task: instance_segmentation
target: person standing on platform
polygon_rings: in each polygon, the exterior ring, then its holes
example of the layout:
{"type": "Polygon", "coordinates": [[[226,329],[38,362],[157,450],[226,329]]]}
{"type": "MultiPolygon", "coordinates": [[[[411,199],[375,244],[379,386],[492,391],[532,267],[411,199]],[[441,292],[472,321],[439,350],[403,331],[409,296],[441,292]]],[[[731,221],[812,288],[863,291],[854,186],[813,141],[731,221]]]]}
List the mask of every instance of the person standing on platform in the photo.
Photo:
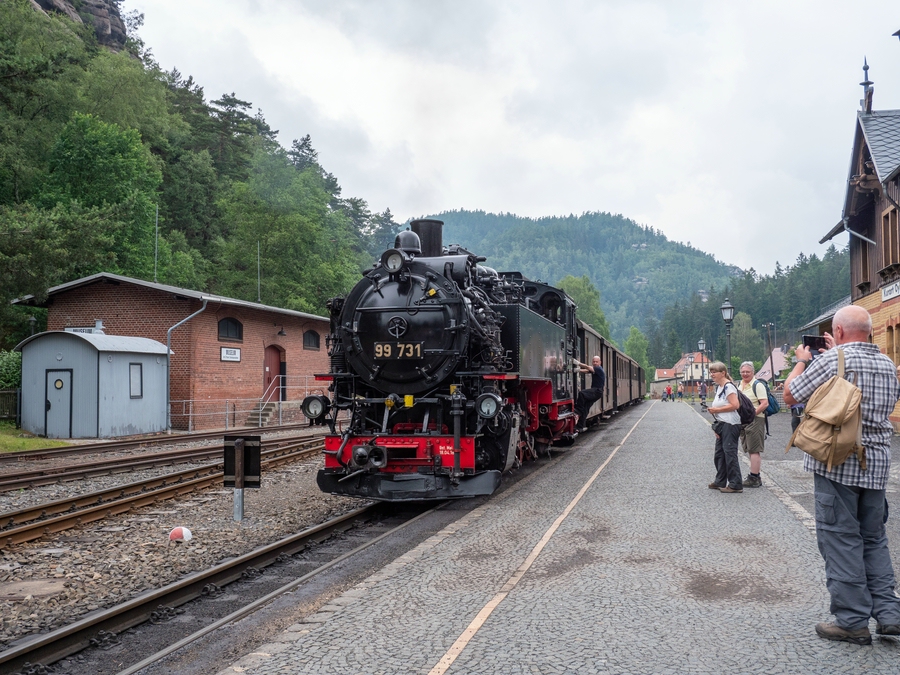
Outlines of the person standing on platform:
{"type": "Polygon", "coordinates": [[[678,386],[677,391],[677,396],[678,400],[682,400],[683,398],[684,390],[684,386],[681,382],[678,386]]]}
{"type": "Polygon", "coordinates": [[[895,578],[885,528],[888,511],[885,492],[890,470],[892,427],[889,417],[900,397],[900,385],[894,364],[875,345],[868,342],[872,329],[871,317],[864,308],[852,305],[839,309],[832,320],[834,336],[824,333],[828,349],[812,362],[809,348],[801,344],[796,349],[797,362],[785,381],[784,398],[788,406],[807,401],[818,388],[838,373],[838,344],[844,352],[845,370],[855,372],[857,385],[861,391],[862,443],[865,448],[867,469],[862,471],[856,454],[850,454],[844,462],[828,471],[825,464],[805,454],[804,469],[814,473],[816,531],[819,550],[825,561],[826,585],[831,597],[830,610],[836,621],[815,625],[816,633],[824,639],[871,645],[869,617],[876,619],[876,634],[900,636],[900,599],[894,594],[895,578]]]}
{"type": "Polygon", "coordinates": [[[701,403],[701,407],[705,403],[708,389],[706,381],[701,381],[699,388],[699,396],[701,403]]]}
{"type": "Polygon", "coordinates": [[[741,391],[749,398],[756,411],[756,416],[753,422],[741,428],[740,435],[743,451],[749,456],[750,466],[749,474],[743,481],[744,487],[753,488],[762,487],[760,473],[761,465],[761,454],[764,450],[765,434],[765,411],[768,406],[768,399],[765,385],[754,380],[755,369],[752,362],[746,361],[740,365],[741,381],[738,386],[741,391]]]}
{"type": "Polygon", "coordinates": [[[738,457],[738,442],[741,424],[738,412],[739,404],[736,386],[727,371],[725,364],[717,361],[709,365],[710,376],[717,386],[716,393],[711,405],[706,410],[714,416],[713,429],[716,436],[714,459],[716,478],[708,487],[712,489],[717,489],[724,493],[739,493],[743,491],[740,467],[738,457]]]}
{"type": "Polygon", "coordinates": [[[576,360],[574,362],[578,369],[577,372],[590,373],[592,377],[590,388],[581,390],[577,397],[575,406],[576,418],[576,431],[585,431],[587,416],[593,403],[601,398],[605,387],[606,377],[604,369],[602,368],[600,356],[596,355],[592,359],[592,365],[589,366],[576,360]]]}
{"type": "Polygon", "coordinates": [[[666,400],[674,400],[673,394],[672,393],[672,389],[671,385],[667,385],[665,390],[666,394],[666,400]]]}

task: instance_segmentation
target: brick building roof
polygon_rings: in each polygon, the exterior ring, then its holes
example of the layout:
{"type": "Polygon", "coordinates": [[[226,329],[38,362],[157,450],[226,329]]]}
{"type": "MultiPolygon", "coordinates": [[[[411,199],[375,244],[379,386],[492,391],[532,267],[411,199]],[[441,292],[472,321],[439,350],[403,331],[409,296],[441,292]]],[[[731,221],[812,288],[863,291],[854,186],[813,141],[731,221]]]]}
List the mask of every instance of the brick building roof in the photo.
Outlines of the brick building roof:
{"type": "MultiPolygon", "coordinates": [[[[212,303],[275,312],[301,318],[328,321],[327,317],[319,316],[288,309],[266,305],[208,293],[151,282],[106,272],[102,272],[53,287],[48,290],[48,298],[56,294],[101,281],[108,281],[132,284],[168,293],[185,298],[191,298],[199,300],[208,300],[212,303]]],[[[19,304],[45,307],[46,303],[37,303],[32,294],[13,300],[11,304],[19,304]]]]}

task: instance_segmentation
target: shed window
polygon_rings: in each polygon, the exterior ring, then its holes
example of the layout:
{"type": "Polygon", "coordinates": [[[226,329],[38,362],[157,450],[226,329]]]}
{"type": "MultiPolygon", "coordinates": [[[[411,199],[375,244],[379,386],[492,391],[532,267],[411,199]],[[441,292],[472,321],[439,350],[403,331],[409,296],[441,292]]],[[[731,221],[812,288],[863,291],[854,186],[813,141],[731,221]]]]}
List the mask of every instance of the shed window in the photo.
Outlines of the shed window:
{"type": "Polygon", "coordinates": [[[316,331],[312,330],[304,331],[303,340],[303,345],[304,349],[316,350],[320,349],[320,336],[316,331]]]}
{"type": "Polygon", "coordinates": [[[142,398],[142,363],[129,363],[129,370],[130,392],[130,398],[135,399],[142,398]]]}
{"type": "Polygon", "coordinates": [[[243,337],[243,327],[241,322],[233,318],[223,318],[218,323],[218,338],[221,340],[242,341],[243,337]]]}

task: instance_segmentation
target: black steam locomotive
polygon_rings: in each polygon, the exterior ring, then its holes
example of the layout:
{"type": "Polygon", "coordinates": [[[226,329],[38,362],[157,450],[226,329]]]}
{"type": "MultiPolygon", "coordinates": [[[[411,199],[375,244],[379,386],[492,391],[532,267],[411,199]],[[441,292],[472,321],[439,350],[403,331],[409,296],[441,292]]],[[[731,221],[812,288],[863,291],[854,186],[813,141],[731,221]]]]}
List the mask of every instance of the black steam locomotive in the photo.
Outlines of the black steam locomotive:
{"type": "Polygon", "coordinates": [[[584,380],[574,372],[574,359],[585,361],[600,354],[608,376],[605,394],[591,409],[588,422],[644,397],[643,369],[576,318],[576,305],[561,289],[527,279],[519,273],[500,273],[481,264],[486,260],[457,245],[442,246],[442,221],[418,220],[397,236],[394,249],[388,249],[347,296],[328,302],[332,330],[327,338],[331,372],[316,378],[330,381],[329,394],[306,397],[302,410],[313,423],[328,424],[330,431],[325,444],[325,465],[316,478],[323,492],[390,501],[455,498],[490,494],[499,486],[501,473],[549,451],[550,446],[571,444],[575,437],[574,400],[584,380]]]}

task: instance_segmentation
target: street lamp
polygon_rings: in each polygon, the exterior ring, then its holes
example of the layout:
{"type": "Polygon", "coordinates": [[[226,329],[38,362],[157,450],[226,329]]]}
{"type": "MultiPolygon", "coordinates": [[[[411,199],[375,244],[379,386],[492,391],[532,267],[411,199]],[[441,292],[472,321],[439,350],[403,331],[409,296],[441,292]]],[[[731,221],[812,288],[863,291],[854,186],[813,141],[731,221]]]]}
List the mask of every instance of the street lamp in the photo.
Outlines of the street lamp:
{"type": "Polygon", "coordinates": [[[693,365],[695,357],[694,353],[692,351],[688,356],[688,365],[690,374],[689,379],[688,385],[691,389],[691,399],[693,402],[694,396],[694,374],[693,365]]]}
{"type": "Polygon", "coordinates": [[[732,355],[731,350],[731,327],[734,316],[735,307],[730,302],[727,298],[726,298],[720,309],[726,328],[726,349],[727,355],[726,370],[730,373],[732,355]]]}
{"type": "Polygon", "coordinates": [[[706,343],[704,339],[700,338],[698,342],[698,348],[702,355],[701,366],[701,379],[705,381],[708,379],[706,370],[706,366],[709,360],[706,357],[706,343]]]}

